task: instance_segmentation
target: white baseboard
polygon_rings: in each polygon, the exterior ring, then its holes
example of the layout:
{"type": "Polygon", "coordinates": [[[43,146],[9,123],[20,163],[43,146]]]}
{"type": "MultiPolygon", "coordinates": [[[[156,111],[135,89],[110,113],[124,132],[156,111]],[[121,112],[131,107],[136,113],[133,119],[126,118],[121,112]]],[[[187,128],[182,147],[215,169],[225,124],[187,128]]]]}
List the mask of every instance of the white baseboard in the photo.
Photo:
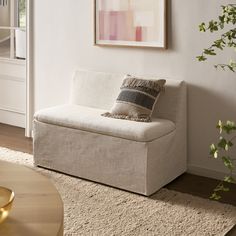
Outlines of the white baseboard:
{"type": "Polygon", "coordinates": [[[2,123],[14,126],[25,128],[25,114],[23,114],[16,112],[4,110],[0,110],[0,123],[2,123]]]}
{"type": "MultiPolygon", "coordinates": [[[[224,172],[216,170],[206,168],[198,166],[192,165],[188,165],[187,173],[188,173],[192,174],[206,177],[215,179],[222,180],[224,177],[225,176],[229,174],[226,172],[224,172]]],[[[234,172],[233,177],[236,178],[236,173],[235,174],[234,172]]]]}

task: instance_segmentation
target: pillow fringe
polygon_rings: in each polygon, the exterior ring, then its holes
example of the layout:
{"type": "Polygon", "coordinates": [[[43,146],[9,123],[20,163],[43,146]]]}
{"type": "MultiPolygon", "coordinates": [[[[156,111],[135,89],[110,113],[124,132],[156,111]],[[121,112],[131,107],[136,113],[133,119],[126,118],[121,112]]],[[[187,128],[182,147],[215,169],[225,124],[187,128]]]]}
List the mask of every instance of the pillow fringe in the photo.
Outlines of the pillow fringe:
{"type": "Polygon", "coordinates": [[[106,113],[101,114],[102,116],[110,118],[121,119],[134,121],[141,122],[151,122],[151,118],[149,117],[133,117],[125,115],[111,114],[110,112],[106,112],[106,113]]]}
{"type": "Polygon", "coordinates": [[[161,91],[164,89],[164,85],[166,81],[166,80],[163,79],[159,80],[152,80],[136,79],[138,78],[128,76],[126,79],[125,78],[121,87],[122,88],[129,87],[127,88],[136,87],[143,87],[148,88],[152,90],[161,91]]]}

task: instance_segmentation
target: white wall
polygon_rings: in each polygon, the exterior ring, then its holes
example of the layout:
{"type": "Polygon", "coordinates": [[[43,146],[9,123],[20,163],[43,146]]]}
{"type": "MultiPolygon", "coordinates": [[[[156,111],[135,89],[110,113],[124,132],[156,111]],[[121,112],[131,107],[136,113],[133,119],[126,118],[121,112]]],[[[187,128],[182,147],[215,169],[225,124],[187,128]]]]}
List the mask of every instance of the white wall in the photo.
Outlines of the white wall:
{"type": "Polygon", "coordinates": [[[170,0],[168,10],[169,49],[165,51],[152,49],[103,47],[93,46],[93,0],[41,0],[34,2],[34,9],[35,65],[35,110],[66,102],[69,95],[70,80],[74,70],[81,67],[100,71],[123,72],[158,75],[176,79],[182,79],[188,82],[188,158],[189,170],[195,173],[214,176],[223,171],[222,163],[208,158],[208,148],[210,143],[214,141],[216,136],[215,125],[218,119],[236,119],[236,73],[216,71],[212,65],[217,62],[223,62],[234,53],[230,52],[225,55],[211,59],[206,63],[198,63],[195,58],[210,42],[213,37],[209,34],[198,33],[198,23],[211,19],[220,13],[219,5],[233,1],[197,0],[170,0]]]}

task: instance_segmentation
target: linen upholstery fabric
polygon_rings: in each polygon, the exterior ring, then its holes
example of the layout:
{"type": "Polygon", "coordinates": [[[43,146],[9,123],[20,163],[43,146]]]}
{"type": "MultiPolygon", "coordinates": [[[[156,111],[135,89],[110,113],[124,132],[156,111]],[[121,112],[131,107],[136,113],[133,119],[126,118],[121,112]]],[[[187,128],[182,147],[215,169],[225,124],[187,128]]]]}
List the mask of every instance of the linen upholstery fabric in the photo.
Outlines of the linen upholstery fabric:
{"type": "Polygon", "coordinates": [[[77,70],[74,74],[71,85],[70,103],[89,107],[102,109],[106,110],[110,110],[116,100],[120,90],[120,86],[124,78],[124,74],[117,74],[100,72],[96,72],[84,70],[77,70]]]}
{"type": "Polygon", "coordinates": [[[150,195],[185,171],[185,161],[176,150],[175,135],[175,131],[151,142],[140,142],[89,132],[45,123],[34,120],[34,157],[35,165],[52,169],[75,176],[94,181],[104,183],[108,185],[145,195],[150,195]],[[172,142],[172,145],[168,145],[172,142]]]}
{"type": "Polygon", "coordinates": [[[110,117],[114,118],[145,122],[151,122],[151,115],[160,93],[163,89],[166,81],[164,79],[158,80],[147,80],[133,76],[127,75],[122,84],[120,93],[111,111],[103,114],[102,115],[106,117],[110,117]]]}
{"type": "Polygon", "coordinates": [[[139,125],[151,125],[152,123],[146,123],[134,122],[126,120],[110,119],[100,116],[99,117],[113,123],[108,124],[103,121],[98,125],[95,121],[98,114],[110,110],[116,99],[119,93],[121,83],[125,75],[90,71],[77,71],[74,76],[70,103],[74,108],[57,107],[52,112],[47,109],[41,110],[35,115],[34,124],[34,160],[36,165],[63,172],[69,174],[149,196],[181,174],[186,171],[186,86],[185,81],[166,79],[165,92],[161,94],[157,105],[154,109],[153,114],[153,126],[142,126],[142,128],[138,128],[139,125]],[[118,122],[129,122],[124,124],[125,128],[118,122]],[[71,110],[66,117],[66,109],[71,110]],[[105,131],[102,125],[109,126],[105,131]],[[130,124],[135,125],[129,130],[130,124]],[[82,123],[88,118],[88,122],[82,123]],[[124,135],[128,132],[129,137],[124,135]],[[79,113],[75,107],[79,108],[79,113]],[[116,133],[116,137],[111,134],[116,133]]]}
{"type": "Polygon", "coordinates": [[[67,105],[63,105],[45,109],[36,113],[35,115],[35,119],[41,122],[66,127],[88,131],[121,138],[142,142],[151,141],[169,133],[175,130],[175,126],[173,122],[165,119],[154,118],[152,123],[140,123],[134,122],[127,120],[122,120],[108,119],[100,115],[105,112],[105,110],[92,108],[76,105],[67,105]]]}
{"type": "MultiPolygon", "coordinates": [[[[70,96],[69,103],[79,105],[106,110],[107,111],[111,109],[115,102],[117,97],[120,92],[120,87],[123,81],[125,74],[110,73],[85,70],[77,70],[74,74],[71,85],[71,92],[70,96]]],[[[161,93],[158,102],[158,106],[155,106],[153,112],[152,117],[167,119],[172,121],[175,123],[180,120],[185,116],[185,112],[181,112],[181,108],[182,103],[186,103],[186,85],[184,81],[178,80],[169,79],[165,78],[166,80],[165,88],[165,92],[161,93]]],[[[146,79],[154,79],[157,77],[141,75],[139,77],[146,79]]]]}

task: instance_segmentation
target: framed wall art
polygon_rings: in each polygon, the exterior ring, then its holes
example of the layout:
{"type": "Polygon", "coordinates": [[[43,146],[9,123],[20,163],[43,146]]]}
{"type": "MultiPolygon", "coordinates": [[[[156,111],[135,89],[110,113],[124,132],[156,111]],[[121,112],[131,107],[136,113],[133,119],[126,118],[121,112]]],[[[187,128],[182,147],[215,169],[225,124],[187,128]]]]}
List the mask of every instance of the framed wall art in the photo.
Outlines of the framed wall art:
{"type": "Polygon", "coordinates": [[[95,35],[94,39],[95,41],[95,45],[126,46],[146,47],[163,48],[167,48],[166,41],[167,43],[166,32],[166,24],[167,6],[166,0],[94,0],[95,35]]]}

